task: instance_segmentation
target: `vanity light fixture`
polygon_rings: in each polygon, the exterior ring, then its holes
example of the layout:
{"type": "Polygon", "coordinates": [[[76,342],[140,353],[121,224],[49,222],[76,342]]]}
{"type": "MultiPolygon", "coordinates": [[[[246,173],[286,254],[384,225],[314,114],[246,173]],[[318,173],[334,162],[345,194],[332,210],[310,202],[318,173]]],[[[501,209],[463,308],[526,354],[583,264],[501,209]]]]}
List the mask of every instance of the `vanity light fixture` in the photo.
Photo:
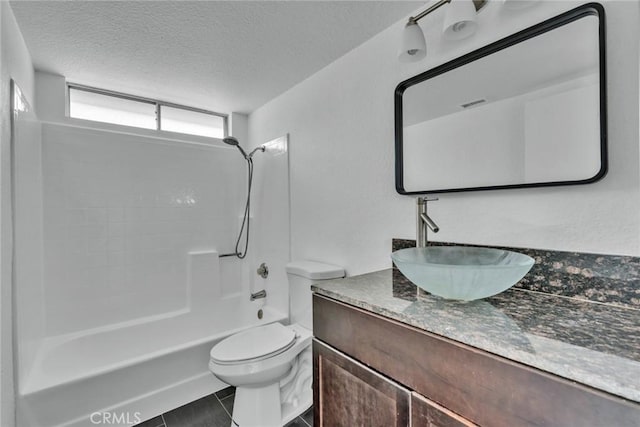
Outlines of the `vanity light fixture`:
{"type": "Polygon", "coordinates": [[[516,10],[518,10],[528,8],[538,3],[538,1],[534,0],[503,0],[503,7],[507,9],[516,10]]]}
{"type": "Polygon", "coordinates": [[[457,40],[471,36],[475,32],[477,27],[476,18],[477,11],[487,4],[487,0],[441,0],[415,16],[410,17],[404,29],[402,39],[402,45],[399,55],[399,60],[403,62],[414,62],[423,59],[426,55],[426,42],[422,31],[418,24],[418,21],[432,12],[445,5],[451,3],[446,12],[443,30],[444,37],[448,39],[457,40]]]}

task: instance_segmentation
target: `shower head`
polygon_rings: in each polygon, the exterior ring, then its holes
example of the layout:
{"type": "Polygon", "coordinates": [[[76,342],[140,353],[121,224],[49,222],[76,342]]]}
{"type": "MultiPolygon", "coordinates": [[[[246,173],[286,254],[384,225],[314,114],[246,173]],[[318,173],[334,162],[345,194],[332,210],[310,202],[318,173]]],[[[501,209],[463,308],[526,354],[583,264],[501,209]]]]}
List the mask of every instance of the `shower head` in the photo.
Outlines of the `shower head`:
{"type": "Polygon", "coordinates": [[[239,144],[239,141],[234,137],[225,137],[223,140],[223,142],[229,145],[236,146],[240,145],[239,144]]]}
{"type": "Polygon", "coordinates": [[[224,137],[223,142],[229,145],[237,147],[238,149],[247,160],[248,156],[241,146],[240,147],[239,142],[235,137],[229,136],[231,137],[224,137]]]}

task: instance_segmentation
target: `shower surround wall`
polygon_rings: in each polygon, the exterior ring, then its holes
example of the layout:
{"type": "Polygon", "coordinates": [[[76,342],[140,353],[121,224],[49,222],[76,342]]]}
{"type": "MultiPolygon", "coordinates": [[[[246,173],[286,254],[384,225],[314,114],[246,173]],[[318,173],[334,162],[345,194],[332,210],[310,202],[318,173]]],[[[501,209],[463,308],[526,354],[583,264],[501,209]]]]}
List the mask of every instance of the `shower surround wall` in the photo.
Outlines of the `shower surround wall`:
{"type": "MultiPolygon", "coordinates": [[[[252,193],[252,207],[251,240],[249,254],[250,261],[249,278],[248,282],[253,293],[262,289],[266,290],[269,304],[284,312],[288,312],[289,298],[288,279],[285,268],[286,264],[291,260],[290,249],[290,215],[289,208],[290,204],[289,183],[289,139],[286,135],[259,144],[265,146],[266,150],[263,154],[258,152],[254,158],[254,183],[252,193]],[[269,274],[266,279],[256,274],[255,267],[264,262],[269,268],[269,274]]],[[[258,300],[257,305],[264,304],[264,300],[258,300]]]]}
{"type": "Polygon", "coordinates": [[[13,304],[15,291],[12,285],[12,230],[11,207],[12,203],[10,190],[11,168],[10,148],[11,144],[10,107],[10,79],[15,80],[24,92],[27,101],[33,106],[34,94],[34,73],[31,58],[8,1],[0,3],[0,100],[0,170],[0,188],[2,189],[0,203],[0,426],[9,427],[15,425],[14,370],[18,368],[14,360],[14,352],[18,351],[13,344],[14,338],[13,334],[15,310],[13,304]]]}
{"type": "MultiPolygon", "coordinates": [[[[19,339],[17,349],[17,359],[14,364],[20,378],[24,378],[33,364],[45,335],[45,313],[42,309],[44,301],[43,240],[43,216],[41,138],[41,126],[29,101],[23,98],[20,108],[15,108],[12,132],[15,170],[14,175],[16,217],[14,221],[15,235],[14,247],[15,251],[14,271],[15,283],[21,286],[14,286],[15,314],[15,332],[19,339]],[[17,306],[30,308],[30,310],[18,310],[17,306]]],[[[14,83],[14,99],[20,98],[20,86],[14,83]]]]}
{"type": "MultiPolygon", "coordinates": [[[[244,189],[244,164],[235,151],[224,148],[184,144],[127,134],[55,124],[43,124],[44,232],[44,253],[46,285],[45,304],[47,335],[56,335],[111,325],[149,316],[164,316],[190,308],[188,279],[189,252],[216,250],[220,253],[232,251],[237,231],[237,217],[244,189]]],[[[213,277],[210,286],[219,286],[219,295],[224,296],[241,292],[239,268],[224,268],[230,265],[239,266],[231,259],[220,262],[223,271],[219,285],[213,277]]]]}

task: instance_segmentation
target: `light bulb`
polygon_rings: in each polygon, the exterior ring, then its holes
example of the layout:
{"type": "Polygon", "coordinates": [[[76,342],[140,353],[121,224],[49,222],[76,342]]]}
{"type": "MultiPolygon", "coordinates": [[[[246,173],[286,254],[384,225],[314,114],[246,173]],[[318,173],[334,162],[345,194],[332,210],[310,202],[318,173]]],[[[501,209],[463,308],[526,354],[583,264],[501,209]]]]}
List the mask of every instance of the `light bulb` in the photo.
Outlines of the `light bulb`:
{"type": "Polygon", "coordinates": [[[475,33],[477,27],[476,18],[477,13],[473,1],[469,0],[451,0],[446,12],[443,29],[444,37],[451,40],[459,40],[470,36],[475,33]]]}
{"type": "Polygon", "coordinates": [[[399,53],[399,60],[403,62],[416,62],[426,57],[426,44],[423,32],[419,26],[415,21],[410,20],[406,25],[403,32],[401,49],[399,53]]]}

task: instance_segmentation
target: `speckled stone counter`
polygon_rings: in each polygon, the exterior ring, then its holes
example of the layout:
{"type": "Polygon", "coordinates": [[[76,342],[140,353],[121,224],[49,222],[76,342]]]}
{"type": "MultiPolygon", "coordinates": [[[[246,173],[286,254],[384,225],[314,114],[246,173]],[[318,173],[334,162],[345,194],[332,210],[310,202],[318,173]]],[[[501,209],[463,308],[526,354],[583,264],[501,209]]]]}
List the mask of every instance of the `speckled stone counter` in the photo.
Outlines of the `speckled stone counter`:
{"type": "Polygon", "coordinates": [[[392,269],[342,279],[319,282],[311,286],[314,292],[480,349],[607,392],[640,403],[640,310],[620,307],[514,288],[491,298],[470,302],[455,302],[428,295],[411,298],[394,296],[392,280],[392,269]]]}

